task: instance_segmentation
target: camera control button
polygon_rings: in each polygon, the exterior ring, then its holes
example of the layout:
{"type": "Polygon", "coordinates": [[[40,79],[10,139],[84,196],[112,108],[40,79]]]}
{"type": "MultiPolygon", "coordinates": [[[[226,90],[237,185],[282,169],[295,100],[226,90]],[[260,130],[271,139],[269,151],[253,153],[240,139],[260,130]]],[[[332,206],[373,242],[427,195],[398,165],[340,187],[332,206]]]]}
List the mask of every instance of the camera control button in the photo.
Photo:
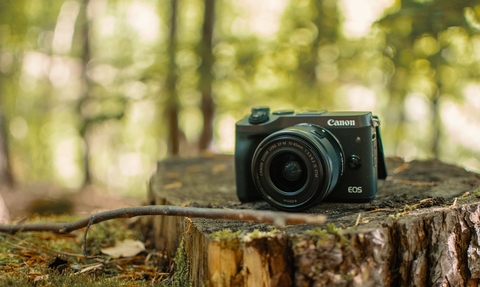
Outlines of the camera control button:
{"type": "Polygon", "coordinates": [[[251,109],[251,114],[248,119],[250,124],[259,124],[267,122],[269,119],[269,115],[270,109],[267,107],[255,107],[251,109]]]}
{"type": "Polygon", "coordinates": [[[361,160],[359,156],[355,155],[351,155],[347,160],[347,162],[348,166],[352,169],[356,169],[360,168],[361,164],[361,160]]]}
{"type": "Polygon", "coordinates": [[[284,109],[286,110],[281,110],[275,111],[271,114],[275,115],[288,115],[293,114],[295,113],[293,109],[284,109]]]}

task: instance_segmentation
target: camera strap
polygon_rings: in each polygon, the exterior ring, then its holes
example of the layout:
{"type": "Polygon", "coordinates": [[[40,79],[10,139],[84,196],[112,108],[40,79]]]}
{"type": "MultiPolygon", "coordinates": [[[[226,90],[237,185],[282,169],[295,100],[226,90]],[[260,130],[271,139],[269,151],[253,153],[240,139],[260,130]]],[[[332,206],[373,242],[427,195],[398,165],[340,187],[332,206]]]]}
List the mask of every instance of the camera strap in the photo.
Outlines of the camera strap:
{"type": "Polygon", "coordinates": [[[387,175],[386,161],[385,159],[383,145],[380,132],[380,121],[377,116],[373,116],[373,120],[375,127],[376,136],[377,142],[377,155],[378,175],[378,179],[386,179],[387,175]]]}

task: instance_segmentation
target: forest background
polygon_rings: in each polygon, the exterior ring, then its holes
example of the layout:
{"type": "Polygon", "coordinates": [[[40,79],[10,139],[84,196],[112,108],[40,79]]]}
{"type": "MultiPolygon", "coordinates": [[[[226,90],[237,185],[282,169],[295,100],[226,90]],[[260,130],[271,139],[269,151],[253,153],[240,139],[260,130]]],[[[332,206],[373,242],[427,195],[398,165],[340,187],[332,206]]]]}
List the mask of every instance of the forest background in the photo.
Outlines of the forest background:
{"type": "Polygon", "coordinates": [[[157,161],[173,155],[194,156],[206,151],[218,153],[234,153],[234,123],[248,113],[252,106],[267,105],[273,110],[286,109],[370,110],[379,116],[386,156],[403,156],[406,160],[435,158],[480,172],[480,1],[422,0],[266,0],[262,1],[248,0],[1,0],[0,5],[0,185],[49,183],[73,190],[93,184],[115,193],[145,196],[149,177],[154,172],[157,161]]]}

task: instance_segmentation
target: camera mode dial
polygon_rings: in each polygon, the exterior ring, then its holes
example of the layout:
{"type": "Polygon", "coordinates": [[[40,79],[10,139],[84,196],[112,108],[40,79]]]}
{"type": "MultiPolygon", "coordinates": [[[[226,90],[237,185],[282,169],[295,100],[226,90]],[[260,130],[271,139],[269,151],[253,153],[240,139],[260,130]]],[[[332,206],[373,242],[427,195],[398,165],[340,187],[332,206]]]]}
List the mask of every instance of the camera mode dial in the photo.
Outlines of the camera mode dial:
{"type": "Polygon", "coordinates": [[[251,115],[250,115],[248,120],[250,124],[259,124],[267,122],[269,119],[269,115],[270,111],[269,107],[265,107],[261,106],[262,107],[253,107],[251,111],[251,115]]]}

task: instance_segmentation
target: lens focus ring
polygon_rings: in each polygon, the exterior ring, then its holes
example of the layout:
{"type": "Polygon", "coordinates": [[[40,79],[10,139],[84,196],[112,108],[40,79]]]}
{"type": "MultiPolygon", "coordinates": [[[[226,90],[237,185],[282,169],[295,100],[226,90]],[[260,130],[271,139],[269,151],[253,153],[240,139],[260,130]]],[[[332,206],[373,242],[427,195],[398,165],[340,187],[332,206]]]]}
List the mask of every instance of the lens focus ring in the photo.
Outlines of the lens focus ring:
{"type": "Polygon", "coordinates": [[[252,159],[252,175],[255,185],[263,197],[271,204],[282,210],[293,211],[306,209],[324,198],[332,191],[342,173],[343,164],[342,149],[338,141],[329,131],[318,126],[310,125],[298,125],[275,132],[264,139],[258,146],[252,159]]]}

